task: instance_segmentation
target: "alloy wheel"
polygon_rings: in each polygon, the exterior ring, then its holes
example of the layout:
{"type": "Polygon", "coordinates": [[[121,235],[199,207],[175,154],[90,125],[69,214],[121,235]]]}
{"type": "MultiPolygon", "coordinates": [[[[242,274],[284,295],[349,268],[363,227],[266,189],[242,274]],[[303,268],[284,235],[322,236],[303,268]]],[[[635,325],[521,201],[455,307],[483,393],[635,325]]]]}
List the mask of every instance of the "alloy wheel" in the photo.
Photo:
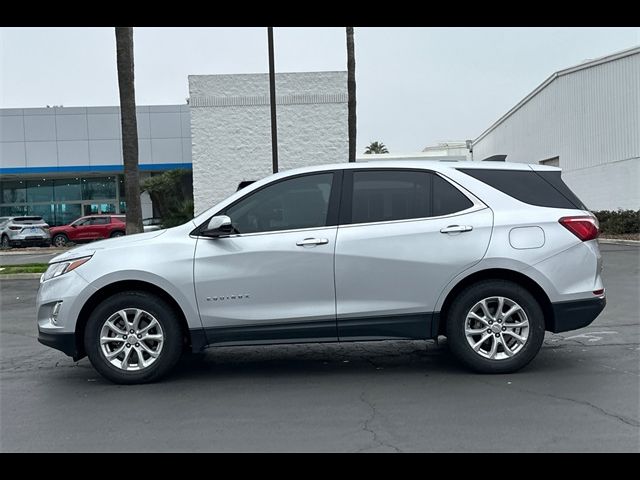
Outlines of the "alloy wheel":
{"type": "Polygon", "coordinates": [[[464,328],[466,340],[474,352],[485,358],[493,360],[503,360],[511,358],[518,354],[525,346],[529,337],[529,320],[523,308],[513,300],[503,296],[494,296],[482,299],[471,308],[466,316],[464,328]]]}
{"type": "Polygon", "coordinates": [[[163,330],[157,319],[145,310],[134,308],[121,309],[109,317],[104,323],[100,332],[100,350],[107,361],[120,370],[129,371],[137,371],[145,369],[154,364],[161,354],[165,338],[163,330]]]}

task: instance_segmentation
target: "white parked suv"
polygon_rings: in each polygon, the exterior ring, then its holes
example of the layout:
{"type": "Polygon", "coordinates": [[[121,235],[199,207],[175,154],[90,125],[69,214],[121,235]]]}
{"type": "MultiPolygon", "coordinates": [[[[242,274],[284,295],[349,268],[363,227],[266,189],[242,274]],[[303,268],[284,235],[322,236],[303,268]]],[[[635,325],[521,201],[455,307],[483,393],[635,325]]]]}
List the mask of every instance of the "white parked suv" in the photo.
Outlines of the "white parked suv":
{"type": "Polygon", "coordinates": [[[469,367],[479,372],[498,373],[514,372],[529,363],[539,351],[546,331],[560,332],[584,327],[592,322],[605,306],[596,219],[562,181],[559,169],[545,166],[489,162],[390,161],[317,166],[279,173],[249,185],[182,226],[93,243],[70,250],[54,258],[42,278],[37,300],[38,340],[77,359],[86,355],[102,375],[117,383],[138,383],[156,380],[171,370],[185,350],[198,351],[208,346],[435,338],[444,334],[454,355],[469,367]]]}

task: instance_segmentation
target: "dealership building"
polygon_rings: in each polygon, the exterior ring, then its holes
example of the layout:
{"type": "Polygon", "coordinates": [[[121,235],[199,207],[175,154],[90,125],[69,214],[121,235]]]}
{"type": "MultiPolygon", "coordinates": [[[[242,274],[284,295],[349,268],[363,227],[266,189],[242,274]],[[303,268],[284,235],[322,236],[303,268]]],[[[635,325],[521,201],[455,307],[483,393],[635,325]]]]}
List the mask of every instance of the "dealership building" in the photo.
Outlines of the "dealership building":
{"type": "MultiPolygon", "coordinates": [[[[127,210],[124,200],[122,146],[119,107],[53,107],[46,108],[0,109],[0,216],[27,215],[40,215],[51,225],[65,224],[83,215],[101,213],[123,213],[127,210]]],[[[175,168],[192,169],[190,117],[188,105],[166,105],[162,106],[141,106],[137,108],[139,144],[139,162],[142,179],[156,173],[175,168]]],[[[143,217],[154,216],[148,194],[142,194],[143,217]]]]}
{"type": "Polygon", "coordinates": [[[507,155],[506,161],[561,166],[563,179],[591,210],[640,209],[640,47],[635,47],[565,69],[553,74],[472,142],[474,161],[497,155],[507,155]]]}
{"type": "MultiPolygon", "coordinates": [[[[125,213],[121,130],[119,107],[53,107],[45,108],[0,109],[0,216],[25,215],[41,215],[51,225],[65,224],[83,215],[101,213],[125,213]]],[[[268,74],[245,74],[241,75],[189,75],[189,103],[184,105],[138,106],[137,114],[141,179],[172,169],[183,168],[193,172],[195,214],[199,213],[234,192],[240,182],[256,180],[272,173],[271,132],[268,74]]],[[[276,73],[279,166],[281,170],[330,162],[347,162],[348,152],[346,72],[276,73]]],[[[153,217],[153,209],[149,195],[142,193],[143,218],[153,217]]]]}

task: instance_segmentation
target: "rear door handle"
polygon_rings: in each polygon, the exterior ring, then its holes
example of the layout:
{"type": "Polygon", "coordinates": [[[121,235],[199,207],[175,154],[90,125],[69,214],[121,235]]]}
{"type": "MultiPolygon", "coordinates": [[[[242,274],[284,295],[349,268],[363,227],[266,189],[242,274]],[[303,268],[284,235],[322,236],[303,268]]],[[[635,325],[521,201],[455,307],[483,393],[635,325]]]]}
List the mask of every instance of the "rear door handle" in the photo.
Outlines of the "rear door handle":
{"type": "Polygon", "coordinates": [[[473,230],[473,226],[463,225],[450,225],[440,230],[441,233],[454,233],[465,232],[473,230]]]}
{"type": "Polygon", "coordinates": [[[306,239],[296,242],[297,247],[298,246],[310,246],[317,245],[328,244],[329,240],[325,238],[306,238],[306,239]]]}

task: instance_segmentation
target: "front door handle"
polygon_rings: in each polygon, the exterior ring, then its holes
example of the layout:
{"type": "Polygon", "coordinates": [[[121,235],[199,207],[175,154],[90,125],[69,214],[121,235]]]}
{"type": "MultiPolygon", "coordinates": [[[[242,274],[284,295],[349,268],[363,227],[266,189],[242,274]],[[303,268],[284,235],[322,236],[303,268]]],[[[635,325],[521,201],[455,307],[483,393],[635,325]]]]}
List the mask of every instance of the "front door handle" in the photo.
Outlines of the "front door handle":
{"type": "Polygon", "coordinates": [[[450,225],[440,230],[441,233],[454,233],[465,232],[473,230],[473,227],[468,225],[450,225]]]}
{"type": "Polygon", "coordinates": [[[298,246],[310,246],[317,245],[328,244],[329,240],[325,238],[306,238],[306,239],[296,242],[297,247],[298,246]]]}

